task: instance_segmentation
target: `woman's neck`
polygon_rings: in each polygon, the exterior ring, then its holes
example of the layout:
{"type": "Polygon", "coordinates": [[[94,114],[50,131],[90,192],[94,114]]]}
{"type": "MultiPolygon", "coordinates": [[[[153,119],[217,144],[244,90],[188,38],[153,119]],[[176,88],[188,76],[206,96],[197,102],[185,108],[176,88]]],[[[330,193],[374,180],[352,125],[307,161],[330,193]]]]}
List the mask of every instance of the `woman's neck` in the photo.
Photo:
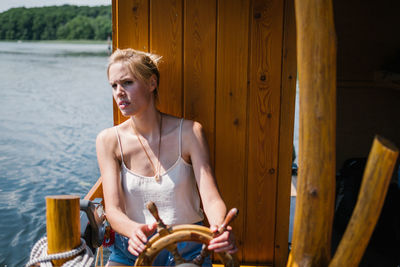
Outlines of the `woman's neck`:
{"type": "Polygon", "coordinates": [[[154,140],[158,140],[159,139],[160,129],[161,118],[162,114],[155,108],[151,108],[153,109],[149,109],[145,112],[135,115],[130,118],[132,124],[135,128],[138,133],[144,137],[150,142],[154,140]]]}

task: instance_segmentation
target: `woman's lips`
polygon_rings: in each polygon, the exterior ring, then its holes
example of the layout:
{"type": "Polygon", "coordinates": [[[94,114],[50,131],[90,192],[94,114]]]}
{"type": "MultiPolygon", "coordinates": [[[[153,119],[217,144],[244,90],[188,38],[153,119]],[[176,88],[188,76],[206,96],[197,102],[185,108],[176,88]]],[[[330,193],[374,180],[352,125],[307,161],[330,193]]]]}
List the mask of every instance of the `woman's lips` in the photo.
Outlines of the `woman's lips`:
{"type": "Polygon", "coordinates": [[[118,105],[120,109],[125,109],[130,103],[127,101],[119,101],[118,105]]]}

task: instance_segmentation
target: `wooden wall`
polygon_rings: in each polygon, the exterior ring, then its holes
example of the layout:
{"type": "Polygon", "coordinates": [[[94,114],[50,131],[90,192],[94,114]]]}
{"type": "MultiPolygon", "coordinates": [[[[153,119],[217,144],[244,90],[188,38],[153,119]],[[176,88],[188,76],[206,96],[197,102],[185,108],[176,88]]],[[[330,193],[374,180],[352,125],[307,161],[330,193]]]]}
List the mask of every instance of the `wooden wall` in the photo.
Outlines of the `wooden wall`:
{"type": "MultiPolygon", "coordinates": [[[[241,263],[284,266],[287,260],[291,169],[296,71],[295,56],[295,35],[293,1],[267,0],[113,0],[113,48],[132,48],[151,52],[163,56],[160,71],[159,107],[161,111],[201,122],[205,129],[210,148],[212,162],[220,190],[228,208],[237,207],[241,213],[233,225],[240,249],[238,255],[241,263]]],[[[114,103],[114,123],[118,124],[124,120],[114,103]]]]}
{"type": "Polygon", "coordinates": [[[378,2],[370,1],[365,1],[361,4],[357,1],[334,0],[335,23],[337,34],[337,114],[337,170],[341,167],[345,160],[354,157],[367,157],[375,134],[380,134],[400,146],[400,126],[398,122],[400,117],[400,50],[399,19],[400,1],[384,0],[378,2]]]}

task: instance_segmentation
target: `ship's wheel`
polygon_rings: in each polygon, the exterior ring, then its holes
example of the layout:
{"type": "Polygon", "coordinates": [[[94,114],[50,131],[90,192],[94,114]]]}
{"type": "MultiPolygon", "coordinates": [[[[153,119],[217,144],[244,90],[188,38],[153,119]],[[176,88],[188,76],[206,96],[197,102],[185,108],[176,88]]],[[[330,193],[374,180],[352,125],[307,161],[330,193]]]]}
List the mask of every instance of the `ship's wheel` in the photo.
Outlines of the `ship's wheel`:
{"type": "MultiPolygon", "coordinates": [[[[158,225],[157,230],[158,233],[153,236],[146,245],[145,250],[140,254],[135,263],[135,266],[151,266],[157,255],[164,249],[170,251],[174,258],[176,266],[186,267],[187,266],[201,266],[204,260],[211,252],[206,248],[208,244],[213,237],[223,232],[229,223],[237,216],[238,211],[235,207],[229,211],[223,223],[219,228],[216,234],[211,232],[208,227],[196,225],[188,224],[167,227],[159,217],[157,208],[153,202],[148,202],[147,207],[156,220],[158,225]],[[180,254],[177,248],[177,242],[192,241],[204,244],[203,245],[201,252],[194,260],[189,261],[184,259],[180,254]]],[[[216,253],[216,254],[224,266],[236,267],[239,266],[237,259],[232,255],[226,252],[216,253]]]]}

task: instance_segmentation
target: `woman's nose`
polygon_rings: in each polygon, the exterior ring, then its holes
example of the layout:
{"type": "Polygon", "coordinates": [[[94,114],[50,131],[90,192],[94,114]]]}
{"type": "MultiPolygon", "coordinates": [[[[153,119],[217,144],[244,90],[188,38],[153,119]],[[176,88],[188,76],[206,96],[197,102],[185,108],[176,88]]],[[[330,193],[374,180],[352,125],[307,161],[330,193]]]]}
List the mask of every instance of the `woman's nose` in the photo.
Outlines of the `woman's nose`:
{"type": "Polygon", "coordinates": [[[117,85],[117,95],[124,95],[125,93],[125,91],[122,85],[118,84],[117,85]]]}

